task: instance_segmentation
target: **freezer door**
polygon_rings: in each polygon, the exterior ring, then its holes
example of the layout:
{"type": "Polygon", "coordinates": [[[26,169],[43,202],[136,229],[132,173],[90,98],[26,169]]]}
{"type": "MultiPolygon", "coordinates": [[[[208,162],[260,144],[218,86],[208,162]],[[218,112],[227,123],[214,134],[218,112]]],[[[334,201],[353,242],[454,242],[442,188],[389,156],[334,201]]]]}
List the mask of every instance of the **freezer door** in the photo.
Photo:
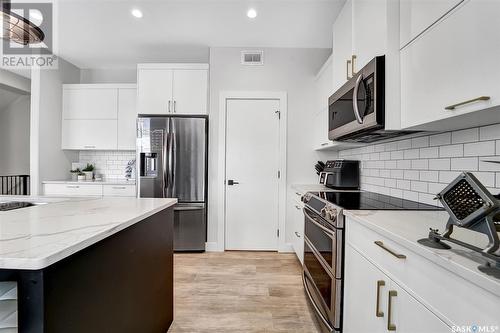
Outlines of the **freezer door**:
{"type": "Polygon", "coordinates": [[[207,163],[207,118],[170,117],[169,131],[168,158],[169,164],[167,196],[178,198],[179,202],[205,202],[206,169],[207,163]]]}
{"type": "Polygon", "coordinates": [[[174,251],[179,252],[183,251],[186,252],[200,252],[205,251],[206,233],[206,208],[204,203],[191,203],[187,204],[179,203],[174,208],[174,251]]]}

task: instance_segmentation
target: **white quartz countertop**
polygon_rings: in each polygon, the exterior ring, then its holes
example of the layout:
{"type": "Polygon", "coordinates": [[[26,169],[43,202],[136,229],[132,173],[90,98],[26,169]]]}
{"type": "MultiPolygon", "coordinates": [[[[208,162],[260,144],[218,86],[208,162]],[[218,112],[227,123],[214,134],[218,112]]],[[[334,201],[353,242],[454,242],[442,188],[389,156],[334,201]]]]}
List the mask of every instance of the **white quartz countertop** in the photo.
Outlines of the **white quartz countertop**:
{"type": "MultiPolygon", "coordinates": [[[[453,249],[445,250],[435,249],[421,245],[417,241],[428,236],[429,228],[438,229],[441,234],[444,230],[448,219],[448,214],[444,211],[353,211],[345,210],[344,214],[358,221],[367,227],[450,271],[495,294],[500,296],[500,280],[479,271],[477,267],[486,261],[482,255],[472,250],[447,242],[453,249]]],[[[489,243],[485,235],[461,228],[455,227],[452,237],[475,246],[483,248],[489,243]]]]}
{"type": "Polygon", "coordinates": [[[41,183],[46,184],[79,184],[84,185],[88,184],[107,185],[135,185],[137,181],[133,180],[121,180],[117,179],[119,180],[114,180],[92,181],[73,181],[69,180],[57,181],[44,181],[41,183]]]}
{"type": "MultiPolygon", "coordinates": [[[[69,256],[154,214],[175,204],[178,200],[174,198],[115,198],[111,197],[62,199],[38,197],[21,197],[22,201],[29,201],[46,204],[9,211],[0,211],[0,269],[26,269],[30,270],[41,269],[69,256]]],[[[0,197],[0,201],[6,198],[7,197],[0,197]]]]}
{"type": "Polygon", "coordinates": [[[319,191],[325,191],[332,190],[321,184],[293,184],[292,183],[291,188],[302,194],[305,194],[306,192],[319,191]]]}

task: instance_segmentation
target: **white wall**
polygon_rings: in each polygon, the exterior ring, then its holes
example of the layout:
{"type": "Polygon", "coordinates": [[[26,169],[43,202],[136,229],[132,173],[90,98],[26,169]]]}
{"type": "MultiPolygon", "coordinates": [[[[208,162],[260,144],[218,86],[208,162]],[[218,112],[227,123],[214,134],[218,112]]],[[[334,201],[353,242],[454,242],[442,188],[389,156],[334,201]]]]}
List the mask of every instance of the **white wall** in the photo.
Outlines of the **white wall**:
{"type": "Polygon", "coordinates": [[[7,89],[24,93],[29,93],[31,88],[31,84],[30,79],[22,76],[10,71],[4,69],[0,69],[0,86],[7,89]]]}
{"type": "MultiPolygon", "coordinates": [[[[263,48],[265,62],[264,66],[244,66],[240,64],[240,51],[247,48],[210,48],[210,106],[209,195],[208,242],[217,242],[217,222],[222,217],[217,215],[217,193],[218,185],[224,180],[217,170],[219,127],[219,96],[221,91],[286,91],[288,95],[288,111],[287,184],[316,182],[316,176],[314,170],[314,165],[318,156],[312,149],[314,140],[307,135],[313,130],[313,120],[314,80],[316,74],[331,52],[329,49],[303,49],[263,48]]],[[[291,239],[287,233],[287,242],[291,239]]]]}
{"type": "Polygon", "coordinates": [[[137,70],[134,66],[133,68],[107,69],[81,69],[80,79],[80,83],[88,84],[99,83],[136,83],[137,79],[137,70]]]}
{"type": "Polygon", "coordinates": [[[61,148],[62,115],[62,84],[76,83],[80,83],[80,70],[75,66],[59,57],[58,69],[44,69],[32,72],[32,83],[31,87],[32,97],[32,116],[35,112],[34,118],[38,118],[38,128],[35,129],[36,138],[33,138],[32,145],[38,148],[33,156],[38,155],[37,159],[39,163],[33,164],[32,173],[37,173],[38,177],[38,188],[34,188],[33,194],[40,194],[41,190],[41,182],[47,180],[58,180],[67,178],[72,162],[78,161],[78,152],[64,151],[61,148]]]}
{"type": "Polygon", "coordinates": [[[0,175],[20,175],[29,174],[30,170],[30,95],[21,95],[6,107],[0,111],[0,175]]]}

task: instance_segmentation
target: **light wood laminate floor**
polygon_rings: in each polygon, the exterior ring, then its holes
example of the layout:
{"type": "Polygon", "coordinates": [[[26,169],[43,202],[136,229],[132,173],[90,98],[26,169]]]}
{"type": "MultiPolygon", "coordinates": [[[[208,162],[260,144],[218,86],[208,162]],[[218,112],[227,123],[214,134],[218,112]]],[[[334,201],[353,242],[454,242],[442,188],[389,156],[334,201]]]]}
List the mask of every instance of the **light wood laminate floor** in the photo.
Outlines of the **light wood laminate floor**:
{"type": "Polygon", "coordinates": [[[231,252],[215,253],[197,254],[174,254],[174,293],[175,297],[174,312],[174,321],[168,333],[233,333],[237,332],[252,333],[256,332],[281,333],[285,332],[296,333],[317,333],[312,313],[307,304],[302,285],[300,265],[294,254],[281,254],[269,252],[231,252]]]}

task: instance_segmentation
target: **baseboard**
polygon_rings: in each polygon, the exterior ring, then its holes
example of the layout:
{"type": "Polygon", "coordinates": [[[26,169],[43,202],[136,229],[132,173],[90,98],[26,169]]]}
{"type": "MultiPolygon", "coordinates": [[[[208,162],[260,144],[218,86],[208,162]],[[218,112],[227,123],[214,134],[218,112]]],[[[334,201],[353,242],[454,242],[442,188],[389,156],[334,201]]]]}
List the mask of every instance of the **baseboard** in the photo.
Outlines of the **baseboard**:
{"type": "Polygon", "coordinates": [[[206,251],[209,252],[221,252],[221,251],[218,246],[218,243],[216,242],[206,242],[206,251]]]}
{"type": "Polygon", "coordinates": [[[285,243],[278,251],[278,252],[289,253],[293,253],[294,251],[293,247],[291,243],[285,243]]]}

